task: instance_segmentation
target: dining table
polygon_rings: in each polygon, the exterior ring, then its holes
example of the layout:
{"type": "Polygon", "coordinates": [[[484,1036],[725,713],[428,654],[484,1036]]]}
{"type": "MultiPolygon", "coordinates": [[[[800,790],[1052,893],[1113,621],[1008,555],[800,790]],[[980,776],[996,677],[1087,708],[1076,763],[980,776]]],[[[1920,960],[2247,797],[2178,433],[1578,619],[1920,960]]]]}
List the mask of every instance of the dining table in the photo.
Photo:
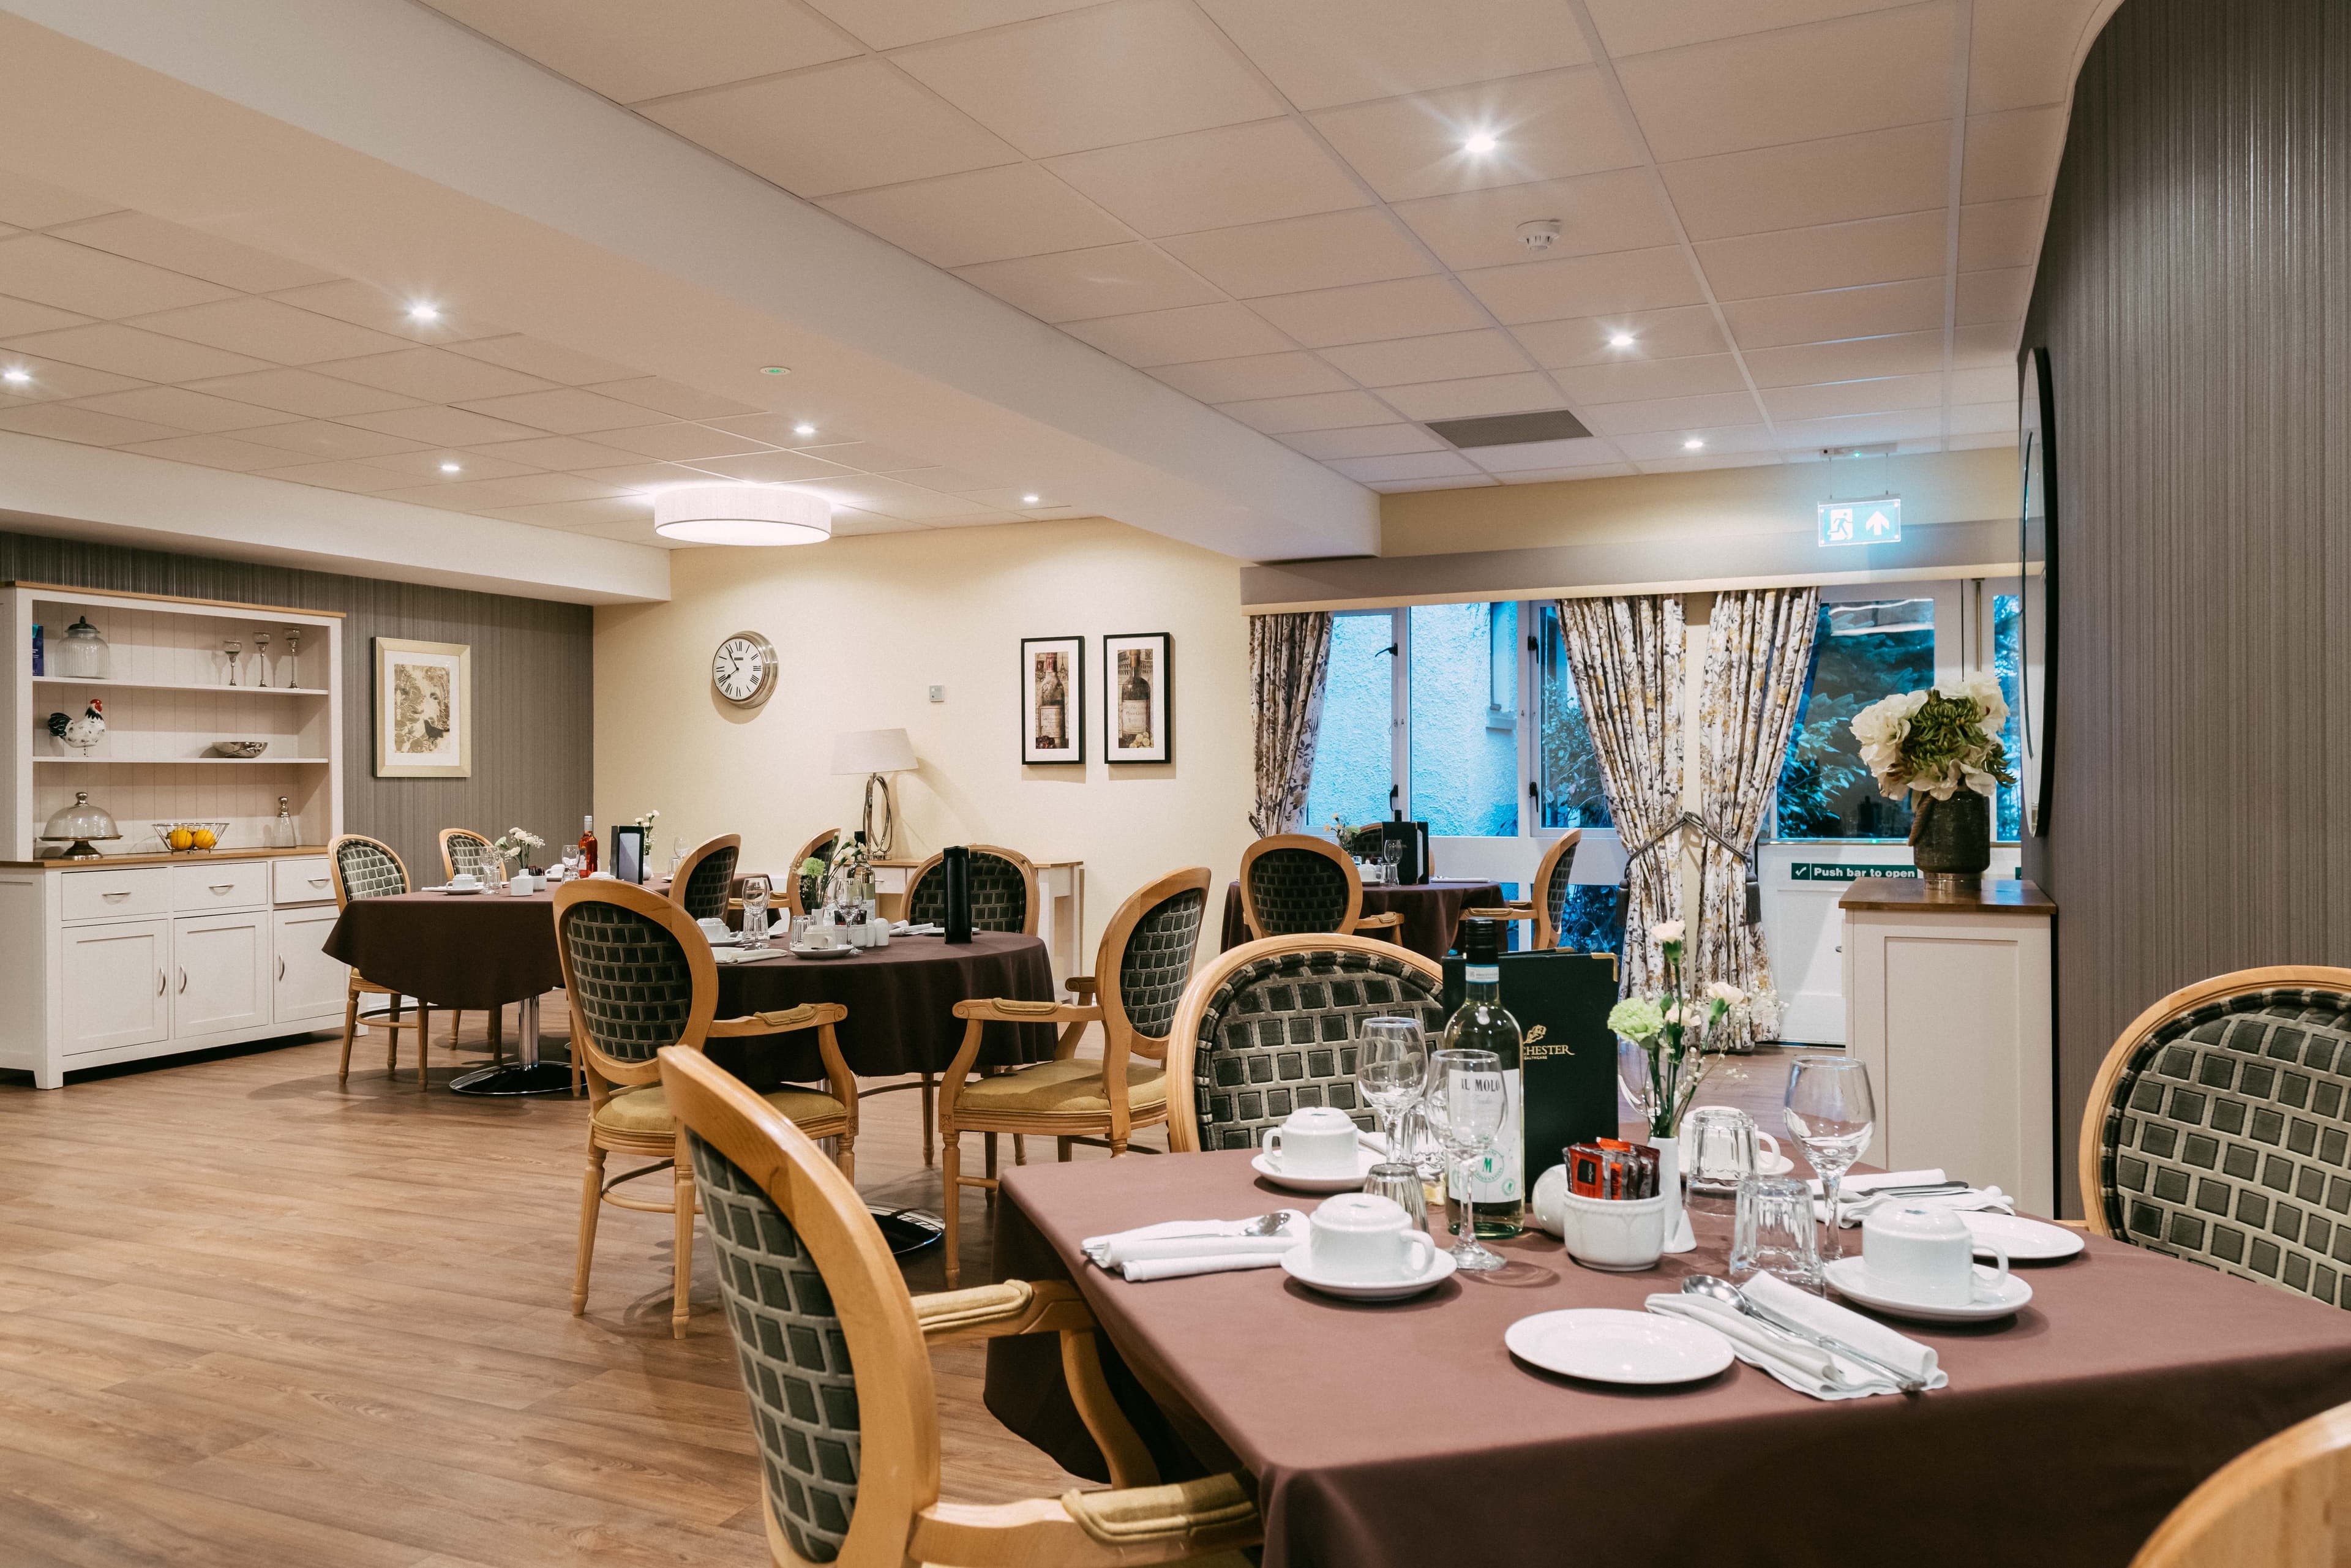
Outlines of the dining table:
{"type": "MultiPolygon", "coordinates": [[[[1403,916],[1396,939],[1405,946],[1439,962],[1452,947],[1464,910],[1502,906],[1506,902],[1500,884],[1488,881],[1434,879],[1426,883],[1396,884],[1368,883],[1364,886],[1362,913],[1366,916],[1394,912],[1403,916]]],[[[1239,882],[1229,883],[1222,924],[1221,950],[1229,950],[1250,940],[1239,882]]]]}
{"type": "MultiPolygon", "coordinates": [[[[1495,1244],[1508,1266],[1483,1275],[1457,1273],[1423,1296],[1379,1304],[1321,1297],[1276,1267],[1134,1283],[1086,1264],[1080,1239],[1171,1218],[1238,1218],[1314,1204],[1255,1176],[1246,1150],[1014,1168],[1003,1174],[993,1238],[998,1279],[1074,1280],[1107,1336],[1106,1374],[1167,1481],[1238,1469],[1251,1477],[1264,1521],[1266,1568],[1426,1568],[1429,1563],[1545,1564],[1588,1558],[1640,1568],[1709,1563],[2123,1566],[2171,1509],[2219,1466],[2272,1434],[2351,1397],[2351,1312],[2099,1236],[2065,1261],[2014,1266],[2034,1296],[2012,1319],[1965,1325],[1886,1321],[1937,1353],[1949,1385],[1920,1394],[1816,1401],[1743,1363],[1691,1385],[1632,1387],[1574,1381],[1517,1361],[1503,1342],[1513,1321],[1565,1307],[1634,1309],[1692,1274],[1729,1275],[1730,1199],[1691,1197],[1697,1249],[1629,1274],[1586,1270],[1539,1230],[1495,1244]]],[[[1108,1469],[1070,1402],[1055,1344],[1049,1336],[989,1343],[985,1401],[1000,1420],[1076,1473],[1106,1479],[1108,1469]]]]}

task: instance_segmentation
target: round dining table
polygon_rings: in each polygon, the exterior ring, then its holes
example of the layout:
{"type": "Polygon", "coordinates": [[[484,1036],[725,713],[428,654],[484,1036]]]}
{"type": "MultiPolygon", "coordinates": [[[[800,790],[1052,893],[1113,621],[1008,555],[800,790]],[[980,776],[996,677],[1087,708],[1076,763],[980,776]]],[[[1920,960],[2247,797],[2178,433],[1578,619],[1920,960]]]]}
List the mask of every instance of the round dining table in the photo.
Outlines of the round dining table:
{"type": "MultiPolygon", "coordinates": [[[[1453,945],[1463,910],[1499,906],[1506,902],[1499,885],[1492,882],[1433,880],[1422,884],[1368,884],[1364,887],[1363,915],[1369,915],[1395,912],[1403,917],[1397,938],[1403,946],[1439,962],[1453,945]]],[[[1249,940],[1239,883],[1229,883],[1222,926],[1222,949],[1229,950],[1249,940]]]]}

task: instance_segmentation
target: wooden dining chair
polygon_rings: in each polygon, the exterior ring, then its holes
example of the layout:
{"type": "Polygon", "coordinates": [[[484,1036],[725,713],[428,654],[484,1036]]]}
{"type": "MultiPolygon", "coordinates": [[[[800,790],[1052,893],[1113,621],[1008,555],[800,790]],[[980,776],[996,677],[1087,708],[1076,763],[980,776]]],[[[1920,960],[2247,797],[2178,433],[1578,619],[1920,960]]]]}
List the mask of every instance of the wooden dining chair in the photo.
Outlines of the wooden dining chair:
{"type": "Polygon", "coordinates": [[[1165,1123],[1167,1034],[1194,959],[1212,876],[1207,867],[1193,867],[1162,877],[1128,898],[1105,926],[1093,975],[1070,982],[1092,1002],[1082,1004],[997,998],[958,1002],[952,1010],[967,1022],[962,1047],[940,1081],[937,1120],[946,1200],[947,1281],[952,1288],[959,1278],[960,1187],[996,1188],[998,1134],[1022,1138],[1031,1134],[1053,1136],[1064,1162],[1078,1142],[1108,1147],[1113,1157],[1125,1153],[1134,1131],[1165,1123]],[[1061,1031],[1053,1060],[973,1078],[986,1023],[1060,1025],[1061,1031]],[[962,1175],[960,1136],[967,1131],[985,1134],[984,1176],[962,1175]],[[1100,1060],[1077,1060],[1076,1046],[1088,1026],[1102,1025],[1104,1049],[1100,1060]]]}
{"type": "MultiPolygon", "coordinates": [[[[338,1076],[340,1085],[347,1084],[355,1036],[361,1023],[387,1032],[387,1075],[395,1074],[400,1031],[413,1030],[418,1047],[417,1082],[420,1090],[425,1086],[431,1008],[420,998],[414,1016],[402,1018],[403,996],[398,988],[369,980],[354,967],[348,976],[346,1013],[338,1076]],[[379,996],[389,998],[388,1009],[361,1015],[361,997],[379,996]]],[[[346,834],[335,838],[329,846],[331,883],[339,912],[356,900],[402,894],[413,890],[404,863],[388,845],[364,835],[346,834]]]]}
{"type": "Polygon", "coordinates": [[[2238,970],[2176,991],[2142,1012],[2114,1042],[2095,1080],[2081,1123],[2078,1176],[2091,1230],[2337,1305],[2351,1307],[2351,1131],[2341,1119],[2351,1107],[2351,968],[2290,966],[2238,970]]]}
{"type": "Polygon", "coordinates": [[[842,836],[841,830],[829,828],[810,840],[792,859],[786,883],[786,900],[793,915],[805,916],[822,904],[822,877],[803,877],[801,868],[813,858],[829,864],[842,836]]]}
{"type": "Polygon", "coordinates": [[[1539,862],[1528,899],[1496,907],[1463,909],[1462,918],[1487,918],[1533,923],[1528,951],[1555,951],[1565,922],[1566,902],[1571,890],[1573,859],[1581,839],[1581,829],[1572,829],[1554,841],[1539,862]]]}
{"type": "MultiPolygon", "coordinates": [[[[1037,874],[1031,861],[1017,852],[988,845],[968,845],[972,920],[974,930],[1036,935],[1040,914],[1037,874]]],[[[912,924],[945,924],[947,880],[942,853],[933,853],[909,877],[904,916],[912,924]]]]}
{"type": "Polygon", "coordinates": [[[951,1568],[1101,1568],[1193,1562],[1243,1568],[1235,1550],[1262,1539],[1252,1481],[1238,1473],[1162,1486],[1149,1453],[1115,1403],[1102,1373],[1097,1323],[1070,1281],[1008,1282],[914,1297],[851,1180],[826,1162],[806,1131],[694,1050],[672,1047],[658,1053],[658,1071],[703,1197],[760,1467],[767,1545],[778,1568],[827,1562],[864,1568],[925,1563],[951,1568]],[[993,1505],[941,1503],[941,1432],[930,1349],[943,1344],[1030,1333],[1056,1333],[1073,1403],[1108,1462],[1113,1488],[993,1505]]]}
{"type": "Polygon", "coordinates": [[[806,1004],[791,1009],[717,1019],[717,970],[706,939],[684,910],[667,899],[628,883],[584,880],[563,884],[554,898],[558,946],[572,1020],[575,1056],[583,1058],[591,1104],[571,1313],[583,1313],[601,1206],[674,1215],[673,1333],[683,1338],[687,1325],[695,1196],[689,1159],[663,1087],[655,1056],[666,1049],[698,1053],[708,1038],[778,1035],[813,1028],[828,1089],[783,1088],[758,1097],[814,1138],[835,1138],[843,1176],[853,1176],[858,1093],[837,1044],[835,1027],[847,1011],[837,1004],[806,1004]],[[637,1198],[621,1190],[624,1184],[665,1169],[674,1175],[670,1198],[637,1198]],[[605,1179],[606,1155],[613,1152],[647,1157],[655,1163],[605,1179]]]}
{"type": "Polygon", "coordinates": [[[1170,1101],[1168,1144],[1172,1153],[1255,1147],[1296,1108],[1322,1106],[1342,1110],[1369,1132],[1374,1120],[1355,1084],[1355,1042],[1364,1019],[1417,1017],[1434,1043],[1445,1022],[1442,966],[1399,944],[1341,934],[1304,934],[1258,940],[1220,954],[1190,980],[1175,1015],[1165,1059],[1170,1101]]]}
{"type": "MultiPolygon", "coordinates": [[[[487,883],[496,883],[504,863],[491,839],[471,830],[452,828],[439,831],[438,839],[444,884],[464,872],[487,883]]],[[[499,1007],[487,1010],[487,1033],[494,1060],[503,1061],[503,1008],[499,1007]]],[[[449,1041],[453,1052],[458,1048],[465,1009],[450,1009],[451,1025],[449,1041]]]]}
{"type": "Polygon", "coordinates": [[[2174,1510],[2132,1560],[2131,1568],[2351,1568],[2351,1406],[2343,1404],[2290,1427],[2241,1454],[2206,1480],[2174,1510]]]}
{"type": "Polygon", "coordinates": [[[1242,855],[1239,876],[1244,917],[1250,939],[1310,933],[1352,934],[1377,929],[1395,940],[1402,922],[1401,915],[1392,911],[1367,916],[1363,914],[1364,889],[1360,873],[1352,857],[1325,839],[1308,834],[1282,834],[1259,839],[1242,855]]]}
{"type": "Polygon", "coordinates": [[[724,919],[726,913],[741,844],[740,834],[726,834],[707,841],[692,850],[683,858],[670,883],[669,895],[692,919],[724,919]]]}

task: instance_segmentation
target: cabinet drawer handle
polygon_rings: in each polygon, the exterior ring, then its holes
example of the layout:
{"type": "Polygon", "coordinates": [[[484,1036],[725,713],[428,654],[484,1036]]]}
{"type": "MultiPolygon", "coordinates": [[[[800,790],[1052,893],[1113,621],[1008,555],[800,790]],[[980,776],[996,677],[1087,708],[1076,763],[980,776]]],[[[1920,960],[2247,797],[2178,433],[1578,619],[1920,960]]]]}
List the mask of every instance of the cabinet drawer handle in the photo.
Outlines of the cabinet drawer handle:
{"type": "Polygon", "coordinates": [[[209,890],[216,894],[222,894],[235,891],[235,883],[209,884],[209,890]]]}
{"type": "Polygon", "coordinates": [[[187,988],[188,978],[186,970],[181,969],[179,976],[179,982],[178,992],[183,995],[187,988]]]}
{"type": "Polygon", "coordinates": [[[323,886],[328,885],[329,878],[321,876],[308,879],[310,886],[323,886]]]}
{"type": "Polygon", "coordinates": [[[277,957],[277,978],[283,981],[286,972],[286,961],[282,955],[277,957]]]}
{"type": "Polygon", "coordinates": [[[118,891],[103,892],[100,896],[106,901],[113,901],[126,898],[131,895],[131,890],[116,890],[118,891]]]}
{"type": "Polygon", "coordinates": [[[156,995],[161,996],[165,993],[168,984],[168,975],[163,971],[159,969],[157,977],[157,988],[156,995]]]}

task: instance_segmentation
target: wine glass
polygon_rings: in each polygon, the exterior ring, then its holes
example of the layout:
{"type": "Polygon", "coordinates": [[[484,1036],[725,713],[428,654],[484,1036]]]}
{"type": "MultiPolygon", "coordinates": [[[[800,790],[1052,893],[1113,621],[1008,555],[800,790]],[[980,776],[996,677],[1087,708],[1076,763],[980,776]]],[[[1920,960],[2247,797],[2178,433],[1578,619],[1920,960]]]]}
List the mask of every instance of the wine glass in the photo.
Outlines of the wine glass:
{"type": "Polygon", "coordinates": [[[240,675],[241,656],[245,648],[241,640],[235,639],[225,639],[223,645],[226,662],[226,685],[236,686],[241,684],[240,675]]]}
{"type": "Polygon", "coordinates": [[[743,879],[741,897],[744,908],[740,945],[747,949],[760,950],[768,946],[768,913],[771,894],[770,883],[764,874],[752,873],[743,879]]]}
{"type": "Polygon", "coordinates": [[[1784,1124],[1821,1178],[1828,1218],[1827,1234],[1822,1249],[1823,1258],[1843,1257],[1838,1193],[1844,1174],[1869,1145],[1874,1130],[1874,1102],[1865,1063],[1853,1058],[1810,1055],[1797,1058],[1792,1065],[1782,1111],[1784,1124]]]}
{"type": "Polygon", "coordinates": [[[1356,1080],[1364,1098],[1373,1107],[1384,1147],[1384,1160],[1393,1164],[1405,1158],[1397,1124],[1405,1107],[1422,1092],[1426,1077],[1426,1040],[1421,1021],[1411,1018],[1372,1018],[1362,1022],[1356,1051],[1356,1080]]]}
{"type": "Polygon", "coordinates": [[[1384,884],[1395,885],[1398,880],[1398,872],[1405,844],[1400,839],[1390,838],[1384,841],[1381,847],[1380,857],[1384,868],[1383,878],[1384,884]]]}
{"type": "Polygon", "coordinates": [[[1474,1229],[1474,1182],[1495,1145],[1506,1114],[1505,1083],[1499,1054],[1486,1050],[1446,1049],[1430,1053],[1429,1077],[1424,1101],[1430,1126],[1453,1161],[1459,1209],[1458,1239],[1450,1253],[1458,1270],[1489,1270],[1503,1268],[1506,1260],[1479,1243],[1474,1229]]]}

